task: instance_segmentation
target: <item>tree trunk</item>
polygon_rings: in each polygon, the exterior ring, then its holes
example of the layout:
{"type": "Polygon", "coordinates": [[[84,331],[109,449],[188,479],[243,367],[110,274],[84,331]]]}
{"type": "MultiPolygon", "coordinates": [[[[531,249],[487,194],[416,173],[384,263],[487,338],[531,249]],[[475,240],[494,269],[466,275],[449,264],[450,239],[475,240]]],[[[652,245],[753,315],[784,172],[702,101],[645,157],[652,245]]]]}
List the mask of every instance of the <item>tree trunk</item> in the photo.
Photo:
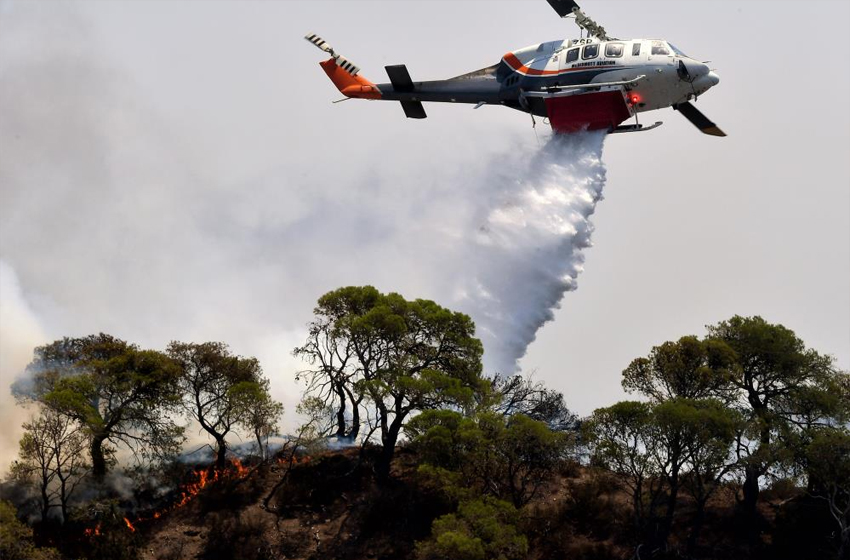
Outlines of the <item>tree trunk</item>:
{"type": "Polygon", "coordinates": [[[66,479],[60,476],[60,502],[62,517],[62,524],[66,523],[68,519],[67,504],[68,500],[66,479]]]}
{"type": "Polygon", "coordinates": [[[217,470],[222,470],[227,466],[226,457],[226,450],[227,452],[226,442],[223,436],[216,436],[217,450],[217,456],[215,466],[217,470]]]}
{"type": "Polygon", "coordinates": [[[260,457],[260,461],[263,462],[267,459],[265,449],[262,442],[262,437],[259,429],[255,429],[255,435],[258,445],[258,452],[260,457]]]}
{"type": "Polygon", "coordinates": [[[359,435],[360,428],[360,424],[359,405],[356,403],[353,405],[352,416],[351,430],[349,431],[348,438],[350,441],[355,442],[359,435]]]}
{"type": "Polygon", "coordinates": [[[334,383],[334,390],[340,403],[337,412],[337,426],[336,437],[341,439],[346,437],[347,428],[345,416],[346,406],[346,395],[344,389],[340,384],[334,383]]]}
{"type": "Polygon", "coordinates": [[[49,484],[49,480],[43,478],[41,486],[41,492],[42,502],[41,521],[45,524],[47,521],[47,517],[51,506],[49,497],[47,492],[49,484]]]}
{"type": "Polygon", "coordinates": [[[668,481],[669,487],[669,493],[665,515],[660,538],[661,545],[666,545],[671,533],[677,502],[679,486],[679,476],[681,451],[677,447],[672,454],[671,471],[668,481]]]}
{"type": "Polygon", "coordinates": [[[95,480],[99,482],[102,482],[107,472],[107,465],[103,449],[103,445],[106,438],[102,435],[95,435],[92,439],[90,446],[90,453],[92,461],[92,474],[95,480]]]}
{"type": "Polygon", "coordinates": [[[389,478],[391,463],[394,456],[395,447],[399,435],[403,420],[403,416],[399,414],[389,426],[385,434],[382,434],[382,449],[378,464],[376,466],[376,474],[379,482],[386,482],[389,478]]]}
{"type": "Polygon", "coordinates": [[[756,508],[760,490],[759,485],[760,470],[756,467],[752,465],[748,465],[745,469],[745,480],[742,487],[743,495],[742,508],[748,520],[751,521],[755,519],[757,510],[756,508]]]}
{"type": "Polygon", "coordinates": [[[642,530],[643,522],[643,507],[642,503],[643,495],[643,486],[640,480],[636,484],[633,495],[633,504],[634,516],[635,530],[639,532],[642,530]]]}

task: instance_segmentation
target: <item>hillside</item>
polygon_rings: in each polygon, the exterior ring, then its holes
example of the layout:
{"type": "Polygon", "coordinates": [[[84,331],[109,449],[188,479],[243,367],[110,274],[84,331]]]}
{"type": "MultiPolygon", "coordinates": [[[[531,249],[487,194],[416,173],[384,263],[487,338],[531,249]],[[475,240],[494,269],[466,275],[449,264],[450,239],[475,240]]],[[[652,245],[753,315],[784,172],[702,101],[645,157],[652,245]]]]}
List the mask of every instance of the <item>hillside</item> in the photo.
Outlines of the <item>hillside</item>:
{"type": "MultiPolygon", "coordinates": [[[[149,559],[287,559],[310,560],[331,558],[400,560],[415,556],[415,542],[429,538],[432,521],[454,507],[417,475],[417,457],[411,450],[400,450],[393,465],[391,481],[378,486],[372,472],[370,456],[373,451],[354,448],[300,458],[288,469],[284,458],[265,466],[248,465],[241,473],[222,477],[199,488],[189,484],[189,489],[198,491],[187,500],[181,498],[187,487],[164,498],[184,503],[153,518],[141,510],[126,528],[114,523],[112,531],[86,537],[95,553],[119,548],[123,557],[149,559]]],[[[638,557],[630,545],[629,496],[618,488],[615,475],[566,462],[522,512],[521,528],[529,540],[528,560],[555,558],[593,559],[638,557]]],[[[711,499],[697,557],[711,559],[778,558],[820,558],[813,534],[809,532],[806,546],[789,531],[788,518],[805,503],[797,489],[765,493],[761,509],[766,529],[758,548],[738,537],[735,527],[735,500],[731,489],[711,499]],[[777,521],[786,532],[780,549],[775,545],[777,521]]],[[[674,531],[670,549],[674,554],[684,548],[685,527],[674,531]]],[[[683,497],[680,504],[685,518],[692,504],[683,497]]],[[[809,530],[797,519],[791,524],[796,531],[809,530]]],[[[809,507],[818,514],[824,514],[823,508],[809,507]]],[[[654,557],[645,550],[640,557],[654,557]]]]}

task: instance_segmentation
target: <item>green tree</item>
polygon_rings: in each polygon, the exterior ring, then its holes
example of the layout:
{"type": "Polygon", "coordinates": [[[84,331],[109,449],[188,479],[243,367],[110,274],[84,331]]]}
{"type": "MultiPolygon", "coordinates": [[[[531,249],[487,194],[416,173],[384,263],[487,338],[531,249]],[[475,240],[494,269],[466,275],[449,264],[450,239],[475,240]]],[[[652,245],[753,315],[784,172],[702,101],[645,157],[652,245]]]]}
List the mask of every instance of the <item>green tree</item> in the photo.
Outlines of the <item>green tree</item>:
{"type": "Polygon", "coordinates": [[[69,417],[48,408],[42,408],[40,415],[23,424],[24,434],[20,441],[19,460],[13,464],[12,475],[14,479],[33,485],[38,489],[41,505],[41,518],[46,521],[51,508],[60,507],[63,522],[68,519],[68,503],[74,491],[87,474],[90,468],[86,460],[88,444],[88,438],[78,423],[69,417]]]}
{"type": "Polygon", "coordinates": [[[688,553],[693,555],[705,518],[705,510],[708,500],[721,485],[725,476],[737,466],[731,455],[731,446],[743,423],[743,418],[737,410],[728,407],[716,400],[706,399],[690,402],[693,411],[689,413],[689,431],[684,442],[685,452],[688,456],[688,465],[689,471],[683,479],[683,486],[694,499],[696,504],[696,511],[688,541],[688,553]]]}
{"type": "Polygon", "coordinates": [[[727,382],[730,374],[729,370],[735,359],[735,353],[724,341],[711,339],[703,341],[694,336],[685,336],[674,342],[670,341],[653,348],[648,357],[635,359],[623,372],[622,384],[625,391],[642,393],[657,403],[672,398],[685,398],[694,399],[719,396],[727,382]]]}
{"type": "Polygon", "coordinates": [[[239,419],[241,426],[255,436],[261,461],[269,459],[268,438],[275,433],[279,430],[278,422],[284,411],[283,405],[271,398],[268,379],[262,379],[258,382],[243,382],[231,388],[231,396],[236,400],[239,419]]]}
{"type": "Polygon", "coordinates": [[[214,439],[216,446],[216,468],[222,469],[226,467],[227,437],[240,423],[251,423],[245,412],[245,401],[240,397],[251,391],[258,395],[262,394],[265,386],[261,367],[256,358],[245,358],[231,354],[226,344],[220,342],[192,343],[175,342],[169,344],[167,351],[178,367],[178,381],[182,396],[182,406],[189,418],[195,421],[214,439]]]}
{"type": "Polygon", "coordinates": [[[651,528],[649,535],[653,545],[664,545],[669,537],[677,507],[678,495],[683,486],[693,494],[697,502],[697,511],[691,536],[695,544],[703,521],[705,504],[730,466],[730,446],[735,436],[739,419],[735,412],[716,400],[675,398],[656,403],[625,401],[609,407],[596,410],[583,427],[593,452],[592,461],[618,474],[631,493],[635,525],[639,532],[651,528]]]}
{"type": "Polygon", "coordinates": [[[666,508],[658,537],[659,543],[666,544],[672,529],[678,501],[678,496],[684,482],[691,478],[694,483],[691,487],[697,500],[697,513],[692,534],[692,548],[695,544],[703,521],[705,503],[729,464],[730,447],[736,433],[736,415],[717,400],[705,399],[701,400],[678,398],[665,401],[654,406],[650,452],[665,483],[667,493],[666,508]]]}
{"type": "Polygon", "coordinates": [[[320,298],[314,310],[315,318],[308,326],[308,336],[304,345],[294,349],[293,353],[311,367],[296,374],[296,380],[304,380],[307,386],[305,392],[322,404],[330,413],[333,428],[329,430],[335,437],[353,442],[359,437],[361,428],[360,408],[366,392],[356,390],[354,385],[361,373],[359,364],[364,363],[370,369],[380,358],[372,355],[368,340],[360,339],[355,347],[355,337],[359,334],[351,331],[348,318],[365,314],[378,303],[381,296],[377,289],[368,288],[345,288],[327,294],[320,298]]]}
{"type": "Polygon", "coordinates": [[[829,382],[836,374],[831,357],[822,355],[806,346],[790,329],[778,324],[772,324],[757,316],[747,317],[737,316],[708,327],[709,339],[725,342],[735,353],[735,360],[730,372],[728,384],[740,408],[747,411],[749,437],[740,437],[737,452],[744,467],[743,497],[742,506],[751,523],[755,523],[761,478],[775,465],[788,446],[781,443],[781,439],[796,428],[796,423],[802,415],[821,417],[831,412],[812,409],[810,405],[817,402],[828,403],[829,399],[820,400],[815,395],[829,393],[829,382]]]}
{"type": "Polygon", "coordinates": [[[509,503],[489,497],[461,502],[456,513],[444,515],[433,522],[431,538],[427,541],[417,543],[417,557],[421,560],[441,560],[449,558],[453,560],[519,560],[526,557],[528,550],[527,538],[518,530],[519,512],[509,503]]]}
{"type": "Polygon", "coordinates": [[[448,481],[456,479],[461,488],[446,489],[453,495],[469,494],[464,489],[511,501],[517,509],[529,502],[550,477],[564,456],[572,440],[566,434],[553,431],[544,423],[520,414],[509,417],[489,411],[482,411],[470,417],[464,417],[459,413],[447,410],[426,411],[412,420],[406,430],[426,467],[442,469],[448,481]],[[453,477],[448,473],[457,473],[459,478],[453,477]]]}
{"type": "MultiPolygon", "coordinates": [[[[408,301],[398,294],[380,294],[373,286],[342,288],[320,297],[317,314],[331,321],[328,332],[337,348],[350,348],[351,356],[347,365],[353,374],[339,379],[345,383],[346,393],[354,396],[353,404],[370,407],[369,417],[374,417],[380,431],[382,451],[375,469],[380,480],[388,476],[397,441],[408,418],[419,411],[451,406],[468,407],[474,404],[476,394],[487,389],[487,383],[481,376],[482,343],[474,337],[474,324],[468,316],[448,310],[429,300],[408,301]]],[[[320,354],[309,338],[306,345],[295,349],[294,354],[306,360],[321,363],[320,354]]]]}
{"type": "Polygon", "coordinates": [[[160,352],[144,350],[103,333],[82,338],[65,338],[35,349],[35,360],[27,367],[34,377],[31,395],[48,407],[75,420],[88,431],[93,475],[99,480],[105,476],[113,446],[124,444],[137,458],[160,459],[177,451],[182,440],[182,428],[174,425],[171,415],[179,401],[177,382],[179,370],[172,360],[160,352]]]}
{"type": "Polygon", "coordinates": [[[650,511],[660,493],[660,485],[656,484],[660,472],[649,451],[655,442],[652,438],[653,407],[650,403],[634,401],[622,401],[609,407],[597,409],[582,426],[582,433],[592,450],[592,464],[599,465],[617,474],[631,493],[635,529],[639,531],[643,530],[650,516],[650,511]]]}

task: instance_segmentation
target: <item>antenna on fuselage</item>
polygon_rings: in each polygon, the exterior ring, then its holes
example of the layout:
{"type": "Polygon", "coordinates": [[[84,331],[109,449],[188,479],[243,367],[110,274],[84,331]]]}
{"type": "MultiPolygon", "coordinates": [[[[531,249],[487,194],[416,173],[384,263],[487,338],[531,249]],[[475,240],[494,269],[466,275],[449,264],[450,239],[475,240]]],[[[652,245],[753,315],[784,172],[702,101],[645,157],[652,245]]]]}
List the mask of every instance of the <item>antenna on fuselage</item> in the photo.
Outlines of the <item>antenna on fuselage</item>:
{"type": "Polygon", "coordinates": [[[572,0],[547,0],[548,2],[562,18],[573,17],[577,25],[583,30],[587,31],[589,37],[595,37],[605,41],[615,39],[608,36],[604,28],[582,12],[577,3],[572,0]]]}

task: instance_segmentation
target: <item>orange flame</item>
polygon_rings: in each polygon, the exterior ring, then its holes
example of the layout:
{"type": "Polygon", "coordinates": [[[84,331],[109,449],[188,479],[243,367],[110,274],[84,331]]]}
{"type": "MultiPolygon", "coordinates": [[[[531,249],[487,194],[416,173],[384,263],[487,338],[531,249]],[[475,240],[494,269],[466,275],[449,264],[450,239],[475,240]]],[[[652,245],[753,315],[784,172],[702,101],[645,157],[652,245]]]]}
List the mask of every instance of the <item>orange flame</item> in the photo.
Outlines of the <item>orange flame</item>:
{"type": "MultiPolygon", "coordinates": [[[[122,518],[130,532],[136,532],[135,524],[161,518],[165,513],[185,506],[206,487],[221,479],[228,478],[240,479],[244,478],[250,473],[250,469],[244,466],[239,459],[233,459],[231,465],[233,469],[217,470],[205,469],[193,472],[197,479],[182,486],[180,499],[169,507],[155,512],[149,517],[140,517],[132,521],[126,517],[122,518]]],[[[84,533],[86,537],[97,537],[101,535],[101,522],[94,527],[85,529],[84,533]]]]}
{"type": "Polygon", "coordinates": [[[100,531],[101,523],[99,523],[93,528],[89,528],[85,529],[84,534],[88,537],[100,536],[101,532],[100,531]]]}

